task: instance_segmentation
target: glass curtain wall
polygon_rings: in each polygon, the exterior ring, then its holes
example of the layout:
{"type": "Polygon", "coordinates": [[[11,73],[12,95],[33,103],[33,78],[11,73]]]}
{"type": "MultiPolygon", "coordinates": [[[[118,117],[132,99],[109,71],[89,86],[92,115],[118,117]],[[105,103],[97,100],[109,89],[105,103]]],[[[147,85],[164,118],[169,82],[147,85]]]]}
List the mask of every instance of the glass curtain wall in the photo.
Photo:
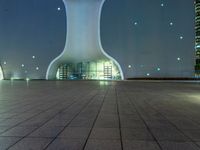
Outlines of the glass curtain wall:
{"type": "Polygon", "coordinates": [[[92,62],[82,62],[75,64],[63,64],[59,66],[57,73],[57,79],[60,80],[85,80],[91,79],[96,80],[102,79],[103,80],[119,80],[121,79],[120,72],[117,68],[117,66],[111,61],[94,61],[92,62]]]}

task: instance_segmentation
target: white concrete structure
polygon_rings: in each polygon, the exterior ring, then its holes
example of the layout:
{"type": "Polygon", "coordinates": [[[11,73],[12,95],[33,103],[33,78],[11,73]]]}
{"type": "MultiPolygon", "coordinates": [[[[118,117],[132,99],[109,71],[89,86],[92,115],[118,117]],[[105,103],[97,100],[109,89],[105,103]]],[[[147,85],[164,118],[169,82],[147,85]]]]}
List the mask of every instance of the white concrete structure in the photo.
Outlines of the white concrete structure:
{"type": "Polygon", "coordinates": [[[0,66],[0,80],[3,80],[4,78],[3,71],[1,65],[0,66]]]}
{"type": "Polygon", "coordinates": [[[59,79],[59,67],[63,65],[68,65],[68,73],[75,74],[82,72],[82,68],[76,66],[79,65],[85,65],[84,70],[87,68],[93,68],[90,74],[86,72],[88,71],[83,71],[82,76],[86,76],[86,79],[103,79],[105,76],[105,72],[106,64],[110,64],[112,77],[109,79],[115,79],[116,76],[120,76],[120,79],[125,79],[121,68],[118,62],[106,53],[103,49],[101,44],[100,33],[100,20],[102,7],[105,1],[106,0],[63,0],[66,8],[67,19],[67,23],[66,44],[64,49],[62,53],[50,63],[46,75],[46,79],[55,79],[59,79]],[[74,67],[69,68],[70,65],[74,67]]]}

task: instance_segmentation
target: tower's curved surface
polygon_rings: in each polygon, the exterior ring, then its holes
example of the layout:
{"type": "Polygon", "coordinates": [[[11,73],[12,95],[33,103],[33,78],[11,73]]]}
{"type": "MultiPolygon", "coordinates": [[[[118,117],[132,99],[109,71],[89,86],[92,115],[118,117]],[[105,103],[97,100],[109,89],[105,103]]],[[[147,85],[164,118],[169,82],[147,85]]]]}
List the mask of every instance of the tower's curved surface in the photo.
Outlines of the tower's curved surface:
{"type": "Polygon", "coordinates": [[[4,78],[3,71],[1,65],[0,66],[0,80],[3,80],[4,78]]]}
{"type": "Polygon", "coordinates": [[[106,0],[63,0],[66,9],[67,19],[67,31],[66,44],[64,49],[62,53],[50,63],[46,75],[46,79],[91,79],[124,79],[123,73],[121,68],[118,62],[106,53],[103,49],[101,44],[100,33],[100,21],[101,11],[103,4],[106,0]]]}

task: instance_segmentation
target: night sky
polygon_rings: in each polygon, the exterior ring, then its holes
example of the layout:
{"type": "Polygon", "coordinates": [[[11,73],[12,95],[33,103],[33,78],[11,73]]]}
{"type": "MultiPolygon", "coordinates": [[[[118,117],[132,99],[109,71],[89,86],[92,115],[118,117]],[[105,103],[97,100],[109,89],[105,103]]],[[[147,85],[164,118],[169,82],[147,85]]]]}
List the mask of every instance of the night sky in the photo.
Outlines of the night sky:
{"type": "MultiPolygon", "coordinates": [[[[101,35],[102,45],[105,51],[119,62],[126,77],[189,77],[193,76],[195,58],[194,39],[195,35],[194,30],[194,0],[107,0],[104,4],[102,11],[101,22],[101,35]]],[[[66,29],[66,15],[64,5],[62,0],[0,0],[0,61],[7,78],[13,77],[30,78],[45,78],[47,68],[51,61],[61,53],[65,45],[66,29]]]]}

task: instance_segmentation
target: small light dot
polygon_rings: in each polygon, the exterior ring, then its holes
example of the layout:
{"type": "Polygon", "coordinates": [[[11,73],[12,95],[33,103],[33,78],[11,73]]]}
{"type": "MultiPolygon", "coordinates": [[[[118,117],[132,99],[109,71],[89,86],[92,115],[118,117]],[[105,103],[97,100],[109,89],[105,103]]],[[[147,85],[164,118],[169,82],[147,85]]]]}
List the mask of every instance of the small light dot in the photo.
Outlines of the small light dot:
{"type": "Polygon", "coordinates": [[[147,76],[150,76],[150,73],[147,73],[147,76]]]}
{"type": "Polygon", "coordinates": [[[183,36],[180,36],[181,41],[183,38],[183,36]]]}
{"type": "Polygon", "coordinates": [[[182,58],[178,57],[177,60],[180,61],[181,59],[182,58]]]}
{"type": "Polygon", "coordinates": [[[170,26],[173,26],[173,24],[174,23],[170,22],[170,26]]]}
{"type": "Polygon", "coordinates": [[[164,7],[164,4],[162,2],[161,7],[164,7]]]}
{"type": "Polygon", "coordinates": [[[134,22],[135,27],[137,24],[138,26],[138,22],[134,22]]]}
{"type": "Polygon", "coordinates": [[[35,56],[32,56],[32,59],[35,59],[35,56]]]}
{"type": "Polygon", "coordinates": [[[7,63],[8,62],[4,61],[3,64],[6,65],[7,63]]]}
{"type": "Polygon", "coordinates": [[[21,67],[24,67],[26,65],[22,64],[21,67]]]}
{"type": "Polygon", "coordinates": [[[131,68],[133,66],[129,65],[128,64],[128,68],[131,68]]]}
{"type": "Polygon", "coordinates": [[[36,67],[36,70],[39,70],[39,67],[36,67]]]}
{"type": "Polygon", "coordinates": [[[162,69],[158,68],[157,67],[157,71],[160,71],[162,69]]]}
{"type": "Polygon", "coordinates": [[[61,9],[62,8],[58,7],[57,10],[60,11],[61,9]]]}

